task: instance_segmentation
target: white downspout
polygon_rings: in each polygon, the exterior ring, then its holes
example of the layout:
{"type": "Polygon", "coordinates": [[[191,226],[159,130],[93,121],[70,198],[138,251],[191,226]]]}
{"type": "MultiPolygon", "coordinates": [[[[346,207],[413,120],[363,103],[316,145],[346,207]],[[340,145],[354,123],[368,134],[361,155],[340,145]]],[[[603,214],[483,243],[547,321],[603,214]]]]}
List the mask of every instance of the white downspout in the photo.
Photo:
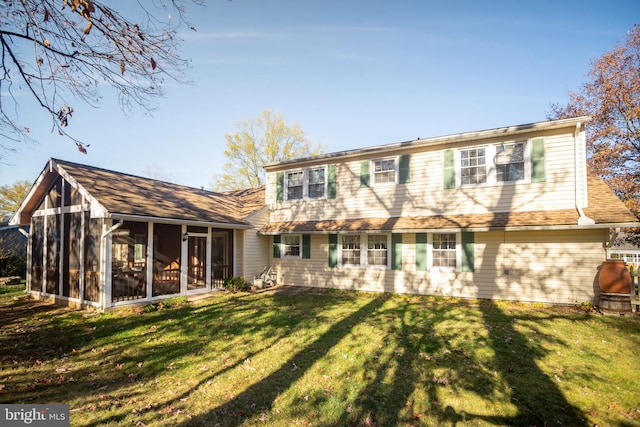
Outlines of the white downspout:
{"type": "Polygon", "coordinates": [[[581,188],[581,184],[586,186],[586,174],[581,173],[582,168],[579,168],[580,164],[578,144],[581,127],[581,123],[577,122],[574,134],[574,159],[575,165],[574,169],[575,175],[575,206],[579,214],[578,225],[595,225],[595,221],[592,219],[586,216],[581,205],[579,195],[581,188]]]}

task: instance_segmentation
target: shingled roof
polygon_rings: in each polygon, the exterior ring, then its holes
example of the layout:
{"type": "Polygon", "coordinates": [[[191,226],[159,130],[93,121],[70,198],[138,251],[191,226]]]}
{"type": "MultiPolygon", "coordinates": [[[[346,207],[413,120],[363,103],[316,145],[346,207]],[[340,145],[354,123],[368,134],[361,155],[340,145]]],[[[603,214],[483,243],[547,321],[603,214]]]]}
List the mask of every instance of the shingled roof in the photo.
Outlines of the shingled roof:
{"type": "Polygon", "coordinates": [[[43,191],[47,191],[52,179],[59,173],[80,186],[113,217],[135,217],[176,220],[190,222],[209,223],[248,226],[246,220],[248,216],[264,207],[264,187],[232,193],[219,193],[128,174],[76,163],[53,159],[51,163],[53,167],[49,167],[43,171],[43,191]]]}
{"type": "MultiPolygon", "coordinates": [[[[559,226],[577,226],[579,215],[576,209],[559,210],[447,215],[417,216],[407,217],[365,218],[335,220],[297,221],[270,223],[262,227],[260,233],[265,234],[370,231],[407,231],[446,229],[494,229],[517,228],[541,228],[559,226]]],[[[583,210],[587,216],[595,221],[596,226],[607,227],[622,224],[639,226],[640,222],[601,179],[591,171],[588,175],[589,208],[583,210]]]]}

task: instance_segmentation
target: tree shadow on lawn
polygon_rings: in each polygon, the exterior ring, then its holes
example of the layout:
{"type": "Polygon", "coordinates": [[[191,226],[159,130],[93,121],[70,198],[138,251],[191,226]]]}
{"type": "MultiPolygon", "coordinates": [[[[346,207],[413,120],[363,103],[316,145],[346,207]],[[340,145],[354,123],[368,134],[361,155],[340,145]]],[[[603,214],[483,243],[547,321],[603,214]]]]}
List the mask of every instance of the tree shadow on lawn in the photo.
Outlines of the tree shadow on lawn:
{"type": "MultiPolygon", "coordinates": [[[[147,391],[158,389],[157,377],[167,381],[167,371],[173,369],[178,377],[182,367],[200,361],[212,362],[202,374],[195,370],[202,384],[241,364],[245,360],[275,345],[299,324],[337,304],[344,304],[344,298],[332,297],[323,304],[298,302],[293,306],[288,298],[261,298],[250,296],[231,296],[203,306],[189,306],[153,312],[120,315],[116,312],[95,315],[54,305],[28,300],[0,308],[0,319],[7,313],[13,313],[12,328],[3,328],[0,337],[0,403],[77,403],[70,409],[92,413],[84,416],[83,425],[98,425],[106,423],[118,423],[131,414],[131,402],[139,401],[140,413],[156,411],[158,415],[143,414],[147,418],[162,418],[161,410],[180,398],[154,403],[153,408],[146,407],[147,391]],[[250,350],[234,351],[234,341],[246,335],[260,337],[250,350]],[[228,359],[211,359],[206,347],[215,342],[217,355],[232,354],[228,359]]],[[[196,385],[183,394],[191,394],[196,385]]]]}
{"type": "MultiPolygon", "coordinates": [[[[513,416],[490,416],[467,413],[464,418],[484,420],[496,425],[532,426],[561,425],[584,426],[589,425],[586,415],[582,411],[567,400],[554,379],[539,367],[538,362],[549,352],[545,348],[547,344],[554,342],[562,344],[562,337],[545,335],[536,331],[537,341],[530,340],[516,329],[517,316],[507,313],[492,301],[484,301],[479,305],[487,332],[489,344],[494,351],[493,360],[491,364],[492,369],[499,373],[507,388],[507,394],[518,412],[513,416]]],[[[528,316],[526,320],[536,320],[528,316]]]]}
{"type": "MultiPolygon", "coordinates": [[[[212,425],[219,423],[223,425],[239,425],[263,413],[271,411],[277,398],[305,375],[308,370],[353,330],[354,326],[360,323],[362,319],[373,315],[376,310],[384,304],[388,297],[381,294],[346,317],[333,323],[327,331],[308,344],[304,350],[293,355],[287,360],[280,362],[280,367],[263,379],[251,385],[227,402],[216,407],[182,424],[191,426],[212,425]],[[299,357],[302,352],[306,353],[304,358],[299,357]],[[254,402],[262,402],[259,406],[254,402]]],[[[328,301],[336,297],[329,297],[328,301]]]]}

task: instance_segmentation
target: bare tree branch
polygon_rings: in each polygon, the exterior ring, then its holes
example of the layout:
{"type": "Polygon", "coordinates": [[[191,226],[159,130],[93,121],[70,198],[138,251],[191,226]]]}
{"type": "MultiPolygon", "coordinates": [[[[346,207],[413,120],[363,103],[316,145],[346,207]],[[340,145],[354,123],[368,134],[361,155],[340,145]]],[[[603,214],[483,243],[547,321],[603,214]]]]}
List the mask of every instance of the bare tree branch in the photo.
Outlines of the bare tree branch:
{"type": "MultiPolygon", "coordinates": [[[[185,27],[192,28],[185,19],[186,4],[189,0],[162,0],[138,1],[137,5],[144,17],[135,23],[99,0],[1,0],[0,5],[0,135],[15,143],[29,139],[29,126],[19,124],[19,96],[27,93],[44,109],[52,122],[52,129],[74,142],[81,151],[85,151],[87,144],[70,136],[66,130],[79,101],[90,106],[99,105],[102,87],[110,86],[117,94],[121,108],[128,111],[136,107],[147,112],[153,110],[155,100],[163,95],[167,81],[187,83],[185,77],[190,62],[179,56],[178,30],[185,27]]],[[[195,5],[203,5],[203,0],[191,0],[195,5]]],[[[2,149],[12,149],[12,145],[3,143],[2,149]]]]}

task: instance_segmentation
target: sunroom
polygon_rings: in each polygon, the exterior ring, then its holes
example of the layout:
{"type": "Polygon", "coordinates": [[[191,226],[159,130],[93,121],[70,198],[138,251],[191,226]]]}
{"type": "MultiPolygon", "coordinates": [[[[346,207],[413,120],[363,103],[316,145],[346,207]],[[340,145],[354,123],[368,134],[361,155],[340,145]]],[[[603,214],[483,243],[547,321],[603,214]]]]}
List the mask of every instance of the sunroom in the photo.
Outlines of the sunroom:
{"type": "Polygon", "coordinates": [[[225,279],[244,273],[245,265],[237,262],[243,255],[245,235],[254,228],[245,218],[261,210],[264,204],[261,190],[238,194],[221,194],[52,159],[40,175],[30,193],[12,220],[13,225],[30,225],[28,249],[27,282],[28,290],[32,295],[64,301],[74,305],[104,308],[135,303],[143,303],[181,295],[188,296],[221,288],[225,279]]]}

